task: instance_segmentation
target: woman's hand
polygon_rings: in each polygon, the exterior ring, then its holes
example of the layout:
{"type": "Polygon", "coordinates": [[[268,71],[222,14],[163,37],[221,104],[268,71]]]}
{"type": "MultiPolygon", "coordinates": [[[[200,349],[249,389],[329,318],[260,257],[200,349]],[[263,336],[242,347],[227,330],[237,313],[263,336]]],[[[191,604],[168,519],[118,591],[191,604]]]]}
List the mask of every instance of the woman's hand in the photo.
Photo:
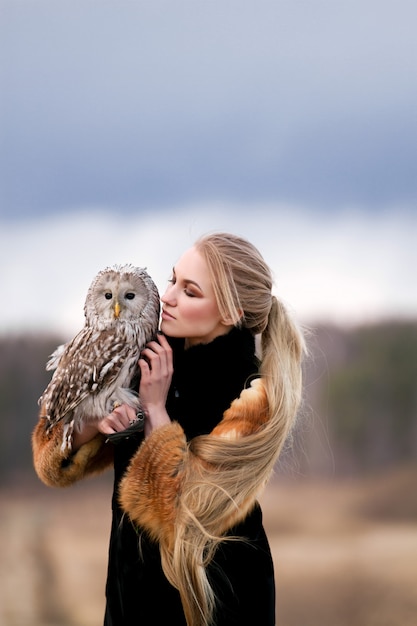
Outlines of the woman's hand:
{"type": "Polygon", "coordinates": [[[158,333],[157,340],[149,343],[142,352],[139,361],[139,365],[141,372],[141,377],[139,390],[139,394],[146,417],[145,424],[145,436],[149,435],[154,429],[171,422],[165,408],[167,397],[171,382],[173,371],[173,363],[172,350],[167,340],[164,335],[158,333]]]}
{"type": "Polygon", "coordinates": [[[98,431],[106,435],[110,435],[124,430],[130,426],[136,419],[136,410],[125,403],[114,408],[113,412],[108,415],[99,421],[97,425],[98,431]]]}
{"type": "Polygon", "coordinates": [[[93,439],[99,432],[106,435],[110,435],[124,430],[129,427],[132,422],[136,420],[136,410],[126,404],[122,404],[114,409],[110,414],[98,421],[84,423],[80,431],[75,430],[73,434],[72,449],[75,452],[84,444],[93,439]]]}

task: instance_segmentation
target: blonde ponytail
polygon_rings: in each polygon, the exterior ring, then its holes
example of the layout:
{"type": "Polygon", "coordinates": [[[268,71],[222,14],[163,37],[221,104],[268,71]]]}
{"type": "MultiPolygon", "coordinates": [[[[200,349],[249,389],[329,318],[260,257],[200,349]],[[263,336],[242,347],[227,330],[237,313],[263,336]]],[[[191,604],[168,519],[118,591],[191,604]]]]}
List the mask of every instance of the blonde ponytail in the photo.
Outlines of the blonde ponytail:
{"type": "Polygon", "coordinates": [[[292,427],[302,396],[302,379],[301,362],[306,350],[304,339],[300,330],[283,305],[276,297],[272,295],[272,305],[268,319],[268,323],[261,340],[262,352],[261,372],[267,392],[268,402],[271,409],[271,423],[281,415],[282,438],[284,442],[292,427]]]}

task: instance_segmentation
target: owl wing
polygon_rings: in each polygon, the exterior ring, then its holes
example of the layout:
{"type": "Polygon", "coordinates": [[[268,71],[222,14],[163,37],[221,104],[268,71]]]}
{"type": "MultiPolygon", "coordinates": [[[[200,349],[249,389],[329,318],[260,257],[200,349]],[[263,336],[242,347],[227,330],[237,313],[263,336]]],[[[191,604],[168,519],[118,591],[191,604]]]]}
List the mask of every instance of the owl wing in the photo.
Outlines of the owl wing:
{"type": "Polygon", "coordinates": [[[46,365],[46,370],[48,371],[55,370],[58,366],[62,355],[64,354],[68,344],[61,344],[63,345],[59,345],[56,349],[51,355],[46,365]]]}
{"type": "Polygon", "coordinates": [[[96,394],[116,380],[127,357],[132,351],[132,345],[128,344],[122,337],[118,337],[113,331],[105,330],[101,331],[85,328],[70,342],[66,345],[60,356],[57,368],[48,386],[39,401],[43,408],[43,413],[49,420],[52,425],[63,419],[79,405],[89,394],[96,394]]]}

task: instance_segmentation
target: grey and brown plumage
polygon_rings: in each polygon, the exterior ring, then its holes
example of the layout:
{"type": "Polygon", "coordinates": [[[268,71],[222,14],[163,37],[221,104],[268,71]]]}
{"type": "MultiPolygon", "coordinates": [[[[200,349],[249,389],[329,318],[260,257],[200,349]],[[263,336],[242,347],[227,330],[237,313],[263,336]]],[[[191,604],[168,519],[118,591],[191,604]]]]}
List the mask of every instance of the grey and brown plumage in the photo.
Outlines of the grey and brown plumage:
{"type": "Polygon", "coordinates": [[[50,428],[62,420],[65,424],[64,431],[63,449],[70,447],[73,430],[79,426],[83,420],[92,421],[100,419],[112,412],[115,406],[125,403],[140,411],[140,401],[138,393],[130,388],[133,380],[138,375],[138,361],[142,348],[155,336],[158,327],[160,302],[157,288],[145,269],[127,265],[116,265],[100,271],[89,287],[84,307],[85,327],[69,342],[57,348],[48,361],[46,369],[55,371],[49,384],[39,400],[41,408],[40,415],[48,420],[46,427],[50,428]]]}

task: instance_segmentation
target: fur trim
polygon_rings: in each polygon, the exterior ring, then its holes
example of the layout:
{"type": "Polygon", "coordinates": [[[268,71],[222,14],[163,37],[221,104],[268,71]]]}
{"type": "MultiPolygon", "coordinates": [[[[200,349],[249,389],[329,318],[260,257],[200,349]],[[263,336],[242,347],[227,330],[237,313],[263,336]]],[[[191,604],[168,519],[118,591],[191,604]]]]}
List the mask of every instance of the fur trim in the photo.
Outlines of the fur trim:
{"type": "Polygon", "coordinates": [[[214,428],[211,434],[217,436],[231,440],[250,435],[256,432],[268,421],[269,415],[268,405],[265,388],[261,378],[257,378],[252,381],[250,386],[242,391],[239,397],[233,401],[229,409],[225,411],[222,421],[214,428]]]}
{"type": "MultiPolygon", "coordinates": [[[[146,530],[152,538],[172,547],[178,500],[181,496],[181,490],[185,475],[194,475],[193,466],[198,473],[198,465],[205,463],[191,452],[182,428],[178,423],[174,422],[152,432],[139,448],[132,460],[120,484],[119,491],[119,500],[123,510],[128,514],[131,520],[146,530]]],[[[259,377],[234,401],[224,415],[223,419],[208,436],[219,437],[231,440],[256,433],[268,419],[268,406],[265,389],[262,381],[259,377]]],[[[220,535],[230,528],[239,520],[243,519],[253,507],[257,499],[254,495],[253,500],[244,502],[226,528],[219,528],[220,535]]]]}
{"type": "Polygon", "coordinates": [[[49,486],[58,487],[67,487],[87,476],[101,472],[112,464],[113,456],[113,446],[105,445],[105,439],[104,435],[99,434],[93,439],[82,446],[73,454],[67,449],[62,451],[63,429],[63,424],[59,423],[50,429],[48,419],[41,417],[32,434],[32,448],[35,471],[42,482],[49,486]]]}
{"type": "Polygon", "coordinates": [[[174,422],[153,431],[142,444],[133,458],[129,467],[119,486],[120,502],[123,510],[129,514],[130,519],[145,528],[153,539],[170,543],[175,520],[176,508],[176,502],[179,493],[184,465],[187,461],[188,447],[183,430],[178,423],[174,422]]]}

